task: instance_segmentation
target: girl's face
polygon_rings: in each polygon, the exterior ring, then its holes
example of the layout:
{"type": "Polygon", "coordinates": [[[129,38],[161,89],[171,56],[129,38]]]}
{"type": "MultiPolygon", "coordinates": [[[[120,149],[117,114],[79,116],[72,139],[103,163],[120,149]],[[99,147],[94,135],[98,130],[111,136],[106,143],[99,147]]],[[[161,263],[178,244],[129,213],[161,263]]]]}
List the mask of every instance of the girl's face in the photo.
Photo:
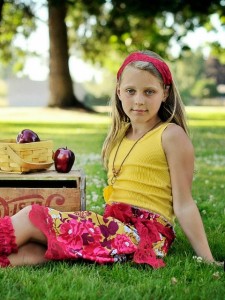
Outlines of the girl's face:
{"type": "Polygon", "coordinates": [[[144,70],[141,70],[131,66],[127,66],[124,70],[121,79],[120,83],[117,88],[117,94],[122,104],[123,109],[125,113],[130,119],[131,123],[149,123],[150,126],[155,122],[159,120],[158,113],[161,103],[165,101],[168,96],[168,91],[162,87],[162,85],[157,77],[156,77],[149,72],[144,70]]]}

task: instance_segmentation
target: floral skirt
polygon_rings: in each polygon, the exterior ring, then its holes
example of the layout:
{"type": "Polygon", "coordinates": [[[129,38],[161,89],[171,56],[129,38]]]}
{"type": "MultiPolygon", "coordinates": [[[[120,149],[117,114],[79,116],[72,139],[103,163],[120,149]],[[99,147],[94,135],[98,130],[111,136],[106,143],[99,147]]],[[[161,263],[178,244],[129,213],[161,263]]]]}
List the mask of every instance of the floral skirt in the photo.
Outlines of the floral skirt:
{"type": "Polygon", "coordinates": [[[32,223],[44,233],[47,238],[47,250],[44,256],[50,260],[73,260],[82,259],[96,262],[101,264],[106,263],[123,262],[128,260],[132,260],[137,263],[146,263],[155,268],[157,268],[165,265],[162,259],[166,254],[175,237],[172,226],[160,216],[156,214],[124,204],[116,204],[106,205],[105,211],[103,216],[90,211],[68,212],[60,212],[56,210],[34,204],[29,216],[32,223]]]}

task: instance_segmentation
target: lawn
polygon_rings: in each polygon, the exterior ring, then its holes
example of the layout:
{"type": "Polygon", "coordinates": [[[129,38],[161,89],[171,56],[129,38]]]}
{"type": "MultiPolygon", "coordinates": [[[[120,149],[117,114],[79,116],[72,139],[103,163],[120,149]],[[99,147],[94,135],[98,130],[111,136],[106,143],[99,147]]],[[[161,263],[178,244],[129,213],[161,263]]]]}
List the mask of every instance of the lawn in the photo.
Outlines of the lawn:
{"type": "MultiPolygon", "coordinates": [[[[127,299],[132,300],[141,299],[224,299],[225,289],[225,273],[219,267],[203,264],[193,259],[194,254],[189,244],[177,224],[176,226],[177,238],[166,260],[167,267],[157,270],[153,270],[147,266],[138,266],[131,263],[122,265],[102,266],[90,263],[50,262],[42,266],[0,269],[0,296],[1,300],[10,299],[34,300],[39,299],[51,300],[56,299],[94,299],[127,299]]],[[[54,118],[55,110],[48,110],[46,115],[38,113],[34,108],[34,112],[17,119],[3,112],[0,121],[1,132],[0,139],[9,138],[14,138],[21,129],[29,128],[37,132],[42,139],[50,138],[54,140],[55,149],[60,146],[66,146],[74,151],[76,156],[75,168],[83,168],[86,174],[87,184],[87,209],[102,213],[103,209],[102,189],[106,182],[106,176],[101,164],[100,154],[101,146],[106,134],[109,124],[109,118],[104,115],[90,114],[90,115],[68,111],[58,111],[54,118]]],[[[190,134],[195,147],[196,159],[196,171],[193,186],[193,197],[197,203],[203,219],[210,244],[214,255],[217,260],[225,260],[225,209],[224,192],[225,184],[224,180],[225,160],[225,108],[193,107],[187,107],[190,130],[190,134]]]]}

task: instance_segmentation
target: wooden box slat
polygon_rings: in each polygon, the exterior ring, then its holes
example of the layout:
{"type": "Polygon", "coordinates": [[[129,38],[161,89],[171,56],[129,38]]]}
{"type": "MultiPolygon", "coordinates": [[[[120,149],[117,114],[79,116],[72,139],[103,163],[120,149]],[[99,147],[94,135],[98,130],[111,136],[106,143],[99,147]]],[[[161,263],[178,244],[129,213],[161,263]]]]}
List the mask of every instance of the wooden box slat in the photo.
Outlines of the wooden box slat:
{"type": "Polygon", "coordinates": [[[13,215],[25,206],[32,204],[38,204],[56,209],[62,211],[71,211],[86,210],[86,197],[85,192],[86,184],[85,175],[83,170],[73,170],[68,173],[58,173],[54,170],[48,170],[43,172],[24,174],[12,174],[0,173],[0,217],[7,215],[13,215]]]}

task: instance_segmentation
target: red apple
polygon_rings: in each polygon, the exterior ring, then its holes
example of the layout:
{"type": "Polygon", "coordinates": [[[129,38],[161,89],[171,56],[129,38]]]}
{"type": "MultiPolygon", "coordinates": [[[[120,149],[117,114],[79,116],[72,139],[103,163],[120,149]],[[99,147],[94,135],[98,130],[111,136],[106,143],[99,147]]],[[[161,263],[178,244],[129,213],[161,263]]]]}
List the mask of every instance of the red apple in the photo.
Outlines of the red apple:
{"type": "Polygon", "coordinates": [[[66,147],[60,147],[62,148],[58,148],[54,154],[54,158],[53,156],[55,168],[57,172],[62,173],[69,173],[75,161],[75,156],[73,152],[74,151],[72,151],[66,147]]]}
{"type": "Polygon", "coordinates": [[[37,134],[33,131],[29,129],[25,129],[23,130],[17,135],[16,142],[19,143],[25,143],[36,142],[40,141],[40,139],[37,134]]]}

